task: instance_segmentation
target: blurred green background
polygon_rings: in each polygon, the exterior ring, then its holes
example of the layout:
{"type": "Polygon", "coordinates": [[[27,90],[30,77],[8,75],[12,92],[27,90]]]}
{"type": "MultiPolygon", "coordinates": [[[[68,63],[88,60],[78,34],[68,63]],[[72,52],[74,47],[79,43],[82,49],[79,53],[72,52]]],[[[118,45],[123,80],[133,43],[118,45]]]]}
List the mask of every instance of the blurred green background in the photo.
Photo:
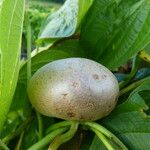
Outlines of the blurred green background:
{"type": "MultiPolygon", "coordinates": [[[[36,48],[36,41],[38,37],[39,32],[44,20],[45,20],[47,16],[54,12],[58,10],[64,2],[66,0],[30,0],[28,1],[29,3],[29,11],[30,19],[32,30],[32,49],[36,48]]],[[[23,34],[22,47],[22,57],[26,57],[26,27],[24,26],[23,34]]]]}

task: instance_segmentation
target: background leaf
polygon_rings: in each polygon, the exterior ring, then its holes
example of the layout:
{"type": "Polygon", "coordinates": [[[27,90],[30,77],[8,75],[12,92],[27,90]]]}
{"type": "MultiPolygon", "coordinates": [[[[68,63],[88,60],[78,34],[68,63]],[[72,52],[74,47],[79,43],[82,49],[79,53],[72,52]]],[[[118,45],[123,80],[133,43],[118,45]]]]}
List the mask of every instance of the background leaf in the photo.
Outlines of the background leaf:
{"type": "Polygon", "coordinates": [[[145,49],[144,49],[146,53],[148,53],[150,56],[150,43],[149,46],[148,44],[146,48],[145,46],[145,49]]]}
{"type": "Polygon", "coordinates": [[[24,0],[13,0],[15,1],[9,0],[4,0],[2,5],[0,17],[0,40],[1,60],[1,70],[0,89],[0,132],[2,129],[2,127],[9,109],[11,102],[15,89],[17,82],[19,71],[19,63],[21,48],[21,40],[23,23],[24,9],[24,0]]]}
{"type": "Polygon", "coordinates": [[[26,85],[26,84],[22,82],[18,82],[17,85],[17,89],[16,87],[15,93],[13,99],[12,105],[11,106],[10,111],[17,111],[22,109],[25,105],[25,103],[29,102],[27,100],[26,85]]]}
{"type": "Polygon", "coordinates": [[[66,1],[62,7],[56,12],[52,14],[49,15],[42,28],[42,30],[39,36],[39,40],[37,41],[41,41],[41,39],[59,38],[68,37],[74,34],[76,30],[79,26],[83,18],[90,7],[93,1],[94,0],[66,0],[66,1]]]}
{"type": "Polygon", "coordinates": [[[81,44],[92,53],[94,53],[93,58],[103,64],[110,69],[114,69],[114,68],[118,67],[124,63],[135,54],[145,47],[145,46],[149,44],[150,40],[149,24],[150,16],[150,1],[144,0],[139,1],[135,0],[131,2],[127,1],[120,1],[118,4],[114,1],[108,0],[104,1],[100,0],[95,0],[87,16],[87,18],[82,28],[81,37],[81,44]]]}

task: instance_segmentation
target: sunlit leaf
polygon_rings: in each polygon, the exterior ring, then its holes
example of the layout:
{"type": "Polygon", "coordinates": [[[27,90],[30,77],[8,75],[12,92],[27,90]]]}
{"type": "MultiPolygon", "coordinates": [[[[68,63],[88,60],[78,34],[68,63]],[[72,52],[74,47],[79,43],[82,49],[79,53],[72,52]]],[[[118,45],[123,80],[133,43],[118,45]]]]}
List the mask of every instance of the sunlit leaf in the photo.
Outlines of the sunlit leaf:
{"type": "Polygon", "coordinates": [[[21,40],[23,24],[24,8],[24,0],[4,0],[1,7],[0,20],[0,40],[1,60],[1,70],[0,89],[0,132],[2,129],[2,127],[9,109],[11,102],[15,89],[17,82],[19,71],[19,63],[21,48],[21,40]]]}
{"type": "Polygon", "coordinates": [[[49,16],[45,22],[43,26],[42,30],[39,37],[39,41],[42,39],[50,39],[59,38],[68,37],[74,34],[77,29],[79,26],[83,18],[90,7],[93,1],[94,0],[66,0],[65,4],[56,12],[54,13],[49,15],[49,16]]]}

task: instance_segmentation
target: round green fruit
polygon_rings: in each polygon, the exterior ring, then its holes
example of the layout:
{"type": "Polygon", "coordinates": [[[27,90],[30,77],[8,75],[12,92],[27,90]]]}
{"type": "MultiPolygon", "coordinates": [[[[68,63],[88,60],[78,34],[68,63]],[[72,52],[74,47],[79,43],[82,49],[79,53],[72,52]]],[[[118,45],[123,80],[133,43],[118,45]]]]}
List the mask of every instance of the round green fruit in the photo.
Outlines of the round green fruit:
{"type": "Polygon", "coordinates": [[[34,108],[41,113],[46,116],[55,117],[67,120],[88,121],[92,121],[100,119],[108,115],[114,108],[117,102],[118,95],[119,91],[119,88],[117,80],[115,77],[107,68],[100,64],[91,60],[83,58],[69,58],[55,61],[48,64],[41,68],[34,74],[29,83],[28,92],[29,98],[34,108]]]}

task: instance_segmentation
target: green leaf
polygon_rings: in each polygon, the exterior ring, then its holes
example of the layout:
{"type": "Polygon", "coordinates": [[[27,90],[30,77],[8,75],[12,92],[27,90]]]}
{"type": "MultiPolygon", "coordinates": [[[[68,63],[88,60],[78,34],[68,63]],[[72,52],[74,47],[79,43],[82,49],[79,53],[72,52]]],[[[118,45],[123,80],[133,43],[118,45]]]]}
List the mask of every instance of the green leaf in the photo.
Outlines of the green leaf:
{"type": "Polygon", "coordinates": [[[13,99],[12,104],[10,110],[10,111],[14,111],[21,110],[25,105],[25,103],[29,102],[27,100],[26,85],[27,84],[19,82],[18,81],[17,86],[13,99]]]}
{"type": "Polygon", "coordinates": [[[146,46],[144,50],[144,51],[150,55],[150,44],[146,46]]]}
{"type": "MultiPolygon", "coordinates": [[[[99,141],[101,140],[96,136],[95,136],[93,141],[91,145],[89,150],[108,150],[102,142],[103,141],[99,141]]],[[[109,140],[111,139],[106,139],[110,142],[108,143],[111,143],[112,147],[113,145],[114,150],[120,150],[120,146],[119,148],[118,145],[117,145],[111,141],[109,140]]]]}
{"type": "Polygon", "coordinates": [[[97,58],[102,52],[106,46],[107,42],[111,35],[110,34],[113,30],[113,24],[115,19],[115,15],[113,11],[114,5],[116,4],[114,0],[104,0],[106,1],[100,0],[95,0],[85,19],[85,20],[81,28],[81,44],[87,51],[87,55],[88,53],[90,58],[91,57],[97,59],[97,58]]]}
{"type": "Polygon", "coordinates": [[[54,47],[53,47],[48,50],[54,49],[52,50],[57,50],[67,52],[70,56],[71,57],[86,57],[85,52],[82,48],[79,43],[79,40],[77,39],[67,39],[69,40],[65,40],[61,42],[54,47]]]}
{"type": "Polygon", "coordinates": [[[77,27],[78,27],[82,21],[84,17],[88,11],[89,9],[92,5],[94,0],[78,0],[78,15],[77,20],[78,18],[77,27]]]}
{"type": "MultiPolygon", "coordinates": [[[[109,57],[107,53],[106,59],[102,62],[106,64],[106,60],[110,60],[107,64],[110,68],[114,68],[117,67],[122,64],[135,54],[145,47],[147,45],[150,43],[150,33],[149,29],[150,11],[150,1],[145,0],[140,6],[135,13],[126,20],[122,22],[121,26],[122,26],[118,33],[114,39],[112,46],[112,53],[110,53],[109,57]],[[112,58],[113,56],[113,60],[112,58]]],[[[110,52],[109,50],[108,54],[110,52]]]]}
{"type": "Polygon", "coordinates": [[[41,32],[39,36],[39,41],[46,39],[50,39],[50,38],[54,39],[59,38],[68,37],[74,34],[76,30],[79,26],[83,18],[88,10],[92,4],[93,0],[66,0],[65,4],[56,12],[54,14],[50,14],[44,24],[41,32]]]}
{"type": "Polygon", "coordinates": [[[134,0],[132,4],[127,1],[121,1],[119,4],[114,1],[108,0],[104,1],[100,0],[95,0],[90,10],[86,20],[82,28],[81,37],[81,42],[84,47],[89,49],[90,55],[94,52],[94,58],[109,68],[113,69],[125,63],[128,59],[134,55],[139,51],[149,44],[150,40],[149,24],[150,16],[150,1],[144,0],[139,1],[135,1],[134,0]]]}
{"type": "MultiPolygon", "coordinates": [[[[147,91],[149,91],[150,93],[150,83],[144,83],[132,92],[127,101],[122,104],[121,104],[114,110],[112,114],[104,119],[103,119],[101,123],[108,129],[118,136],[129,149],[143,149],[147,150],[150,149],[150,145],[149,141],[150,137],[150,117],[146,115],[143,111],[144,110],[148,108],[148,106],[144,103],[145,98],[140,96],[140,92],[147,91]]],[[[97,137],[95,137],[91,146],[91,150],[99,150],[101,146],[101,141],[100,143],[97,137]]]]}
{"type": "Polygon", "coordinates": [[[96,136],[95,136],[89,150],[107,150],[107,149],[102,142],[103,141],[99,141],[101,140],[96,136]]]}
{"type": "Polygon", "coordinates": [[[24,0],[4,0],[2,4],[0,18],[0,41],[1,61],[1,67],[0,90],[0,131],[1,131],[9,109],[11,102],[15,89],[17,82],[19,71],[19,63],[21,48],[21,40],[23,24],[24,8],[25,3],[24,0]]]}

